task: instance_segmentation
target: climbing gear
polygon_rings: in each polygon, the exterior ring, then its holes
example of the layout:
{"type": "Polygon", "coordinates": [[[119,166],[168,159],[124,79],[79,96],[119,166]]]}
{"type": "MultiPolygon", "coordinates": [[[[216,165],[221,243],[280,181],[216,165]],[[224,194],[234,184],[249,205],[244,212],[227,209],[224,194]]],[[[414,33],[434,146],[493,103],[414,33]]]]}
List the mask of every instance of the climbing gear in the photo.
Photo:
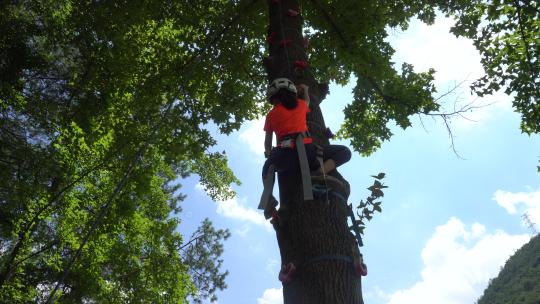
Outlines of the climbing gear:
{"type": "Polygon", "coordinates": [[[312,189],[310,169],[304,144],[304,138],[310,137],[308,132],[301,132],[299,133],[289,134],[284,136],[278,141],[278,145],[283,148],[292,148],[296,147],[298,155],[299,162],[301,175],[302,179],[303,191],[304,200],[313,200],[313,196],[312,189]]]}
{"type": "Polygon", "coordinates": [[[292,138],[287,138],[279,142],[279,143],[277,146],[277,147],[282,148],[294,148],[295,144],[295,143],[292,138]]]}
{"type": "Polygon", "coordinates": [[[302,69],[302,70],[307,68],[309,66],[309,62],[304,60],[295,60],[293,63],[293,65],[297,68],[302,69]]]}
{"type": "Polygon", "coordinates": [[[296,271],[296,266],[291,261],[287,264],[282,265],[280,272],[278,276],[278,279],[284,284],[290,283],[293,279],[293,277],[296,271]]]}
{"type": "MultiPolygon", "coordinates": [[[[306,153],[304,143],[304,138],[309,137],[309,132],[303,132],[299,133],[289,134],[282,137],[278,142],[278,148],[289,148],[293,149],[296,148],[298,156],[302,180],[303,192],[304,200],[313,200],[313,194],[309,164],[306,153]]],[[[265,177],[263,177],[263,185],[264,189],[259,202],[258,209],[265,210],[265,216],[267,219],[271,216],[269,211],[267,211],[269,203],[271,199],[271,195],[275,181],[274,176],[276,169],[275,165],[271,164],[269,167],[265,177]]]]}
{"type": "Polygon", "coordinates": [[[316,175],[318,176],[313,176],[311,177],[312,181],[312,184],[323,185],[324,185],[324,187],[329,189],[328,192],[332,192],[332,194],[342,201],[346,201],[345,197],[341,194],[338,192],[347,192],[347,190],[344,184],[338,179],[337,178],[330,175],[316,175]]]}
{"type": "Polygon", "coordinates": [[[360,261],[355,261],[354,263],[354,267],[356,275],[359,276],[367,276],[368,273],[367,266],[366,264],[360,261]]]}
{"type": "Polygon", "coordinates": [[[293,82],[287,78],[277,78],[272,81],[272,83],[268,86],[267,91],[267,96],[270,97],[274,95],[282,88],[286,89],[296,94],[297,92],[296,88],[293,82]]]}
{"type": "Polygon", "coordinates": [[[310,170],[305,148],[304,141],[304,133],[299,133],[296,137],[296,148],[298,155],[301,174],[302,180],[303,192],[304,200],[313,200],[313,196],[311,180],[310,170]]]}
{"type": "Polygon", "coordinates": [[[270,44],[274,43],[274,39],[276,35],[276,32],[271,32],[267,37],[267,42],[270,44]]]}
{"type": "Polygon", "coordinates": [[[287,14],[289,15],[287,16],[294,17],[295,17],[299,15],[300,14],[299,10],[288,9],[287,14]]]}
{"type": "Polygon", "coordinates": [[[284,148],[294,148],[296,145],[297,138],[300,134],[304,138],[309,138],[310,136],[309,132],[301,132],[299,133],[294,133],[285,135],[279,138],[278,139],[277,143],[277,147],[284,148]]]}
{"type": "Polygon", "coordinates": [[[268,219],[273,218],[276,212],[276,208],[278,204],[278,202],[272,194],[271,194],[267,204],[266,205],[264,209],[264,215],[265,219],[268,219]]]}

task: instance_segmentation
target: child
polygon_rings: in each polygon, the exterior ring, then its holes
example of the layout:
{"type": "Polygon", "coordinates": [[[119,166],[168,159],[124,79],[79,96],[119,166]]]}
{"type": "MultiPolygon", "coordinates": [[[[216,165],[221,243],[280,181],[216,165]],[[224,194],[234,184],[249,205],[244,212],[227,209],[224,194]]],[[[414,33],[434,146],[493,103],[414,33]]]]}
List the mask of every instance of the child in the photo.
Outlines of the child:
{"type": "MultiPolygon", "coordinates": [[[[271,192],[274,181],[274,171],[278,171],[278,176],[297,172],[298,168],[307,162],[308,170],[317,170],[316,175],[325,175],[350,159],[351,155],[350,151],[346,146],[331,145],[323,148],[324,162],[321,169],[316,156],[317,150],[308,132],[306,115],[310,112],[309,104],[310,100],[307,86],[303,84],[296,86],[288,78],[276,78],[269,86],[267,92],[270,103],[274,105],[273,109],[267,114],[264,129],[266,133],[264,145],[267,159],[264,165],[262,174],[265,187],[259,208],[265,210],[265,217],[269,218],[277,203],[271,192]],[[272,149],[273,132],[277,136],[277,146],[272,149]],[[297,144],[304,142],[299,148],[297,144]],[[303,160],[302,152],[305,156],[303,160]]],[[[309,192],[311,196],[311,183],[309,183],[309,192]]],[[[304,191],[307,188],[304,180],[304,191]]]]}

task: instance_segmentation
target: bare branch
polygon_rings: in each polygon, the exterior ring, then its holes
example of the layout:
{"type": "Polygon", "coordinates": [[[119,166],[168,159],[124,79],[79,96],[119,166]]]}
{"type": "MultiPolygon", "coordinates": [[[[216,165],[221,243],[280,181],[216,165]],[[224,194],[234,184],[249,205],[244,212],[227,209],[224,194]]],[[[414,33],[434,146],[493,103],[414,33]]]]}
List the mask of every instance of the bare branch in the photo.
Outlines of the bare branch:
{"type": "Polygon", "coordinates": [[[49,250],[55,246],[53,245],[57,245],[59,243],[56,241],[54,241],[44,246],[40,249],[32,253],[26,257],[22,258],[19,260],[14,262],[14,266],[10,268],[14,269],[23,262],[36,256],[44,252],[49,250]]]}
{"type": "Polygon", "coordinates": [[[322,6],[319,2],[315,0],[311,0],[311,1],[321,13],[326,20],[334,30],[335,31],[342,42],[345,48],[348,49],[349,47],[347,40],[344,35],[342,31],[339,29],[337,25],[328,13],[322,6]]]}
{"type": "Polygon", "coordinates": [[[447,90],[447,91],[433,100],[438,101],[450,95],[453,95],[457,90],[459,88],[468,80],[466,79],[463,80],[456,84],[451,88],[447,90]]]}
{"type": "Polygon", "coordinates": [[[205,235],[203,234],[199,235],[197,237],[193,238],[190,240],[185,244],[178,249],[182,250],[193,242],[198,240],[199,239],[205,235]]]}
{"type": "MultiPolygon", "coordinates": [[[[451,128],[450,123],[451,119],[457,116],[468,121],[477,122],[470,118],[465,115],[466,113],[493,105],[496,102],[485,104],[477,105],[478,98],[476,98],[470,102],[460,106],[458,106],[459,102],[459,98],[458,96],[454,102],[454,106],[452,111],[448,112],[441,112],[423,113],[423,115],[429,116],[434,118],[438,117],[442,118],[449,137],[451,142],[451,147],[455,155],[460,159],[464,159],[458,152],[455,146],[454,135],[451,128]]],[[[435,101],[439,101],[449,96],[454,95],[457,91],[467,80],[466,79],[456,84],[441,95],[436,98],[435,97],[435,101]]],[[[420,115],[420,120],[423,126],[423,122],[420,115]]]]}

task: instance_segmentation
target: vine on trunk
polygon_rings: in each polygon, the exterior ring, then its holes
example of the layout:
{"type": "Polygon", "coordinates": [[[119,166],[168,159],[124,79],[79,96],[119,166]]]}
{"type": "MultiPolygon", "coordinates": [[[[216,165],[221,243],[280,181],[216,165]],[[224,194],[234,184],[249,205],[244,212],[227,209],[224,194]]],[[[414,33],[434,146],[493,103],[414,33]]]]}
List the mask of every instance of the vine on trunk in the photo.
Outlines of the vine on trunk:
{"type": "Polygon", "coordinates": [[[373,185],[367,188],[371,193],[365,200],[361,200],[357,208],[357,215],[359,219],[355,221],[359,228],[359,233],[363,235],[366,224],[365,220],[370,221],[372,218],[374,213],[382,211],[381,205],[383,201],[376,201],[385,195],[382,189],[389,188],[380,181],[385,177],[385,173],[380,173],[377,175],[371,175],[375,179],[373,185]]]}

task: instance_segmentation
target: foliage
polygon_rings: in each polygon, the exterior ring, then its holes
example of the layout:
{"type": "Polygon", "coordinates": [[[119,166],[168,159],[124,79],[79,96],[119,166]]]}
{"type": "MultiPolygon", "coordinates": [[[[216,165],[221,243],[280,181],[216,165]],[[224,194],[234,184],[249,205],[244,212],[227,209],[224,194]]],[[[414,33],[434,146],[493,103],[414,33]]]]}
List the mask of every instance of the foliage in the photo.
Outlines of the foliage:
{"type": "MultiPolygon", "coordinates": [[[[213,297],[216,289],[224,288],[223,279],[226,274],[217,260],[205,259],[205,266],[187,264],[179,252],[184,240],[178,231],[180,203],[184,198],[175,179],[197,172],[213,198],[230,197],[229,185],[237,180],[228,167],[224,154],[207,152],[216,143],[204,126],[213,123],[223,132],[229,132],[257,113],[253,88],[257,86],[253,80],[238,84],[231,60],[201,60],[204,46],[209,43],[209,33],[217,33],[234,4],[223,1],[213,9],[196,14],[192,7],[204,4],[183,2],[163,4],[157,1],[117,1],[113,2],[32,0],[28,1],[3,1],[0,9],[0,181],[0,303],[44,302],[55,287],[60,287],[53,301],[72,303],[90,302],[109,303],[144,302],[161,303],[182,302],[199,288],[201,297],[213,297]],[[192,278],[192,269],[204,271],[202,278],[192,278]]],[[[217,245],[228,236],[205,221],[205,238],[213,242],[213,248],[193,252],[192,256],[220,256],[222,249],[217,245]]],[[[232,58],[242,50],[218,51],[226,48],[217,44],[204,50],[219,58],[232,58]]]]}
{"type": "Polygon", "coordinates": [[[457,18],[457,22],[451,31],[456,35],[471,38],[482,57],[481,61],[486,74],[472,85],[472,89],[481,96],[503,89],[506,94],[513,96],[513,106],[522,116],[521,130],[529,134],[540,132],[540,70],[540,63],[538,59],[540,55],[540,1],[481,1],[450,1],[442,7],[445,12],[457,18]]]}
{"type": "Polygon", "coordinates": [[[384,193],[382,189],[389,188],[380,181],[385,177],[385,173],[380,173],[377,175],[371,175],[375,179],[373,185],[367,188],[372,193],[365,199],[367,201],[361,200],[359,204],[356,208],[359,210],[357,212],[358,220],[355,221],[359,228],[359,232],[363,235],[366,225],[365,219],[370,222],[376,212],[383,212],[381,207],[382,201],[376,201],[383,197],[384,193]]]}
{"type": "Polygon", "coordinates": [[[508,303],[535,304],[540,301],[540,235],[537,235],[521,248],[507,261],[497,277],[491,280],[483,295],[477,302],[477,304],[504,304],[508,303]]]}
{"type": "Polygon", "coordinates": [[[185,263],[191,266],[189,272],[195,285],[197,286],[197,292],[192,295],[197,303],[200,303],[202,298],[210,298],[211,301],[216,301],[215,290],[226,288],[225,279],[228,272],[222,273],[218,271],[223,261],[219,258],[223,251],[223,246],[221,241],[229,238],[231,233],[227,230],[215,230],[209,220],[205,219],[202,224],[192,236],[193,241],[185,245],[183,254],[185,263]]]}
{"type": "Polygon", "coordinates": [[[435,90],[433,83],[434,70],[417,73],[410,64],[404,64],[399,71],[395,68],[391,58],[395,51],[386,39],[390,30],[397,28],[406,29],[410,18],[417,15],[423,22],[432,23],[435,17],[435,6],[427,1],[394,1],[390,2],[366,1],[313,1],[310,6],[304,6],[304,15],[307,28],[312,29],[309,35],[311,48],[308,50],[317,78],[326,81],[332,80],[342,84],[347,83],[353,75],[356,79],[356,85],[353,90],[354,99],[345,109],[345,120],[337,136],[350,139],[354,149],[365,155],[369,155],[381,146],[382,141],[390,139],[392,133],[388,124],[393,121],[403,128],[410,127],[410,116],[419,113],[428,113],[439,109],[439,105],[433,97],[435,90]]]}

